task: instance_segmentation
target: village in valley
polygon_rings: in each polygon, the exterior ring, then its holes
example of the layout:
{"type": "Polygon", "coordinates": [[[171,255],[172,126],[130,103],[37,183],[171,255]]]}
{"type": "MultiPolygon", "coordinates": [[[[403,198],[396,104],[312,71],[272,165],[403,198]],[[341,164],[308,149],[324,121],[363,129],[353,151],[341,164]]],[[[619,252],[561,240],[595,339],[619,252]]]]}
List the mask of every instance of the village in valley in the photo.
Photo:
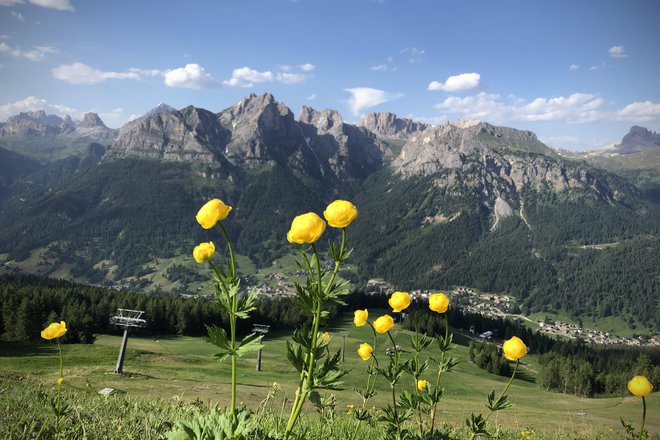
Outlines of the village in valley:
{"type": "MultiPolygon", "coordinates": [[[[444,292],[449,295],[453,304],[466,312],[479,314],[483,316],[506,318],[525,321],[532,327],[543,333],[560,337],[578,340],[594,344],[609,345],[646,346],[660,346],[660,338],[656,336],[650,337],[641,336],[635,337],[624,337],[615,335],[610,332],[597,329],[587,329],[577,323],[564,322],[554,319],[532,319],[522,314],[515,298],[504,294],[478,292],[475,288],[459,287],[454,290],[444,292]]],[[[292,272],[269,272],[265,274],[263,282],[254,286],[261,295],[271,296],[288,297],[296,294],[293,279],[304,276],[304,272],[300,269],[292,272]]],[[[380,279],[371,279],[366,283],[367,294],[389,294],[394,289],[388,283],[380,279]]],[[[427,300],[430,294],[436,292],[429,290],[409,290],[412,300],[427,300]]],[[[494,335],[487,331],[477,336],[487,341],[494,335]]]]}

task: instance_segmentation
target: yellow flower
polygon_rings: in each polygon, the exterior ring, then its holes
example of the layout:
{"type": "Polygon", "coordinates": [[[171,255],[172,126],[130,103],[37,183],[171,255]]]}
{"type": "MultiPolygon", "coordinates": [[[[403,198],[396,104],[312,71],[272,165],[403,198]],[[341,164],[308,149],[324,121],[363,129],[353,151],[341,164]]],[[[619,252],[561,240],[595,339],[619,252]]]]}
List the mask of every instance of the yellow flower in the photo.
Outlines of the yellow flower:
{"type": "Polygon", "coordinates": [[[423,379],[419,379],[417,382],[417,387],[418,391],[422,391],[427,385],[427,381],[423,379]]]}
{"type": "Polygon", "coordinates": [[[202,263],[211,260],[215,252],[215,247],[213,242],[204,242],[195,247],[193,251],[193,257],[197,263],[202,263]]]}
{"type": "Polygon", "coordinates": [[[368,315],[368,310],[366,309],[364,310],[355,310],[354,313],[354,324],[359,327],[359,326],[363,326],[367,323],[368,315]]]}
{"type": "Polygon", "coordinates": [[[388,315],[383,315],[375,320],[373,324],[375,330],[379,333],[385,333],[394,326],[394,321],[392,317],[388,315]]]}
{"type": "Polygon", "coordinates": [[[523,341],[519,337],[513,336],[512,338],[504,342],[503,347],[504,355],[506,359],[513,361],[521,358],[525,356],[527,352],[527,348],[523,341]]]}
{"type": "Polygon", "coordinates": [[[52,323],[45,329],[41,331],[41,335],[43,339],[50,340],[58,338],[64,335],[67,331],[66,324],[63,320],[59,323],[52,323]]]}
{"type": "Polygon", "coordinates": [[[326,227],[326,224],[316,213],[310,212],[295,217],[287,234],[287,239],[290,243],[303,244],[311,244],[317,241],[323,233],[326,227]]]}
{"type": "Polygon", "coordinates": [[[653,390],[653,386],[645,376],[637,375],[632,378],[627,384],[627,388],[632,394],[639,397],[643,397],[649,394],[653,390]]]}
{"type": "Polygon", "coordinates": [[[439,313],[444,313],[448,310],[449,301],[448,297],[442,293],[435,293],[430,296],[429,301],[429,308],[433,311],[439,313]]]}
{"type": "Polygon", "coordinates": [[[327,342],[329,340],[330,336],[328,332],[326,332],[328,331],[324,332],[322,336],[322,340],[323,342],[327,342]]]}
{"type": "Polygon", "coordinates": [[[350,202],[342,200],[336,200],[328,205],[323,214],[331,227],[336,228],[345,228],[357,217],[358,213],[357,208],[350,202]]]}
{"type": "Polygon", "coordinates": [[[63,377],[58,377],[57,382],[58,385],[62,385],[64,381],[63,377]]]}
{"type": "Polygon", "coordinates": [[[370,344],[366,343],[362,343],[359,347],[358,352],[359,356],[361,357],[364,362],[372,357],[373,349],[370,344]]]}
{"type": "Polygon", "coordinates": [[[400,312],[408,307],[411,303],[411,299],[409,294],[406,292],[395,291],[391,296],[388,302],[391,307],[395,313],[400,312]]]}
{"type": "Polygon", "coordinates": [[[218,199],[213,199],[205,204],[198,212],[196,216],[196,219],[203,229],[209,229],[215,226],[218,221],[224,220],[232,209],[232,207],[227,205],[222,201],[218,199]]]}

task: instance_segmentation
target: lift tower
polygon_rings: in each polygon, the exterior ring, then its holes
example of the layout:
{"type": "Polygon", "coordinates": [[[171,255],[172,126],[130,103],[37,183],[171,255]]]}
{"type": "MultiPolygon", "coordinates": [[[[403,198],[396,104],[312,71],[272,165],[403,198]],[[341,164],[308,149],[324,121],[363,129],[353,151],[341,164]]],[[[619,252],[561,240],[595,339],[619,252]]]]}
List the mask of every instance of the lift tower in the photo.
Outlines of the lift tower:
{"type": "Polygon", "coordinates": [[[110,318],[110,323],[116,326],[124,329],[123,337],[118,359],[114,373],[117,374],[122,374],[123,365],[127,343],[128,334],[130,328],[143,328],[147,326],[147,321],[141,317],[145,314],[145,311],[132,310],[119,308],[117,316],[110,318]]]}

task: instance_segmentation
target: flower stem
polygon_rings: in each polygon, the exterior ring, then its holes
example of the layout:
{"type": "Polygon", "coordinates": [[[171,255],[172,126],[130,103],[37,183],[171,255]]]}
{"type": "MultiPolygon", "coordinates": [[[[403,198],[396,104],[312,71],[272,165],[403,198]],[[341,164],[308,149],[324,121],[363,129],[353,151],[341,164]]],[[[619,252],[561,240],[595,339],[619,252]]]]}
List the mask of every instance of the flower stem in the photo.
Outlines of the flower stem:
{"type": "MultiPolygon", "coordinates": [[[[396,401],[396,395],[395,390],[396,378],[390,383],[392,392],[393,408],[397,429],[397,439],[401,440],[402,436],[400,423],[396,401]]],[[[387,333],[392,344],[394,352],[394,358],[395,368],[398,369],[399,359],[399,353],[397,349],[396,344],[389,330],[388,329],[387,333]]]]}
{"type": "Polygon", "coordinates": [[[645,396],[642,396],[643,408],[643,412],[642,423],[641,425],[639,438],[640,440],[642,439],[644,434],[644,430],[646,414],[646,405],[645,396]]]}
{"type": "MultiPolygon", "coordinates": [[[[238,297],[238,291],[235,289],[232,295],[232,290],[226,287],[228,295],[231,295],[230,300],[230,309],[229,313],[230,329],[230,344],[232,352],[231,357],[231,399],[230,412],[233,421],[235,416],[236,408],[237,356],[236,351],[236,328],[238,297]]],[[[238,281],[236,274],[236,269],[234,252],[232,243],[228,232],[222,222],[219,222],[220,227],[226,239],[228,246],[230,259],[228,269],[230,278],[229,281],[230,286],[236,286],[238,281]]]]}
{"type": "Polygon", "coordinates": [[[59,372],[58,380],[57,403],[56,426],[56,431],[59,438],[60,430],[61,408],[61,385],[59,379],[63,377],[63,357],[60,340],[58,337],[57,341],[58,345],[60,365],[59,372]]]}
{"type": "MultiPolygon", "coordinates": [[[[438,374],[436,380],[435,389],[437,390],[439,386],[440,382],[441,375],[443,371],[443,367],[445,359],[445,355],[446,351],[444,349],[441,353],[440,364],[438,367],[438,374]]],[[[433,406],[431,418],[431,433],[434,429],[434,426],[438,402],[436,401],[433,406]]],[[[445,339],[444,337],[445,344],[448,339],[449,332],[448,327],[448,318],[446,313],[444,317],[445,325],[445,339]]]]}
{"type": "MultiPolygon", "coordinates": [[[[373,349],[370,369],[373,370],[374,366],[378,367],[378,362],[376,357],[373,353],[377,353],[377,335],[375,330],[372,324],[367,321],[372,330],[373,336],[373,349]]],[[[369,374],[368,377],[366,391],[366,395],[369,396],[375,387],[376,374],[369,374]]],[[[350,440],[354,439],[361,422],[359,418],[356,422],[355,427],[351,435],[350,440]]],[[[363,398],[363,400],[361,411],[365,411],[369,398],[369,397],[363,398]]]]}

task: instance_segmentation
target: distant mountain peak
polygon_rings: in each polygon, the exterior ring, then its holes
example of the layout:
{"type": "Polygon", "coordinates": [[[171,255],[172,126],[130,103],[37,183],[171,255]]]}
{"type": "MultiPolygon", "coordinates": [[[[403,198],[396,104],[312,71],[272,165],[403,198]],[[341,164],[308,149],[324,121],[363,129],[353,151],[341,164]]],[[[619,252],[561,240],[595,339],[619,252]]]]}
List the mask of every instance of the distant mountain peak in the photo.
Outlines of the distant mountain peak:
{"type": "Polygon", "coordinates": [[[93,128],[98,127],[103,128],[107,128],[107,127],[97,113],[89,112],[84,115],[82,120],[78,123],[78,127],[87,128],[93,128]]]}
{"type": "Polygon", "coordinates": [[[630,153],[650,148],[656,148],[660,147],[660,134],[643,127],[637,126],[631,126],[629,133],[624,136],[620,144],[616,145],[613,150],[618,153],[623,154],[630,153]]]}
{"type": "Polygon", "coordinates": [[[176,112],[177,110],[171,106],[165,103],[160,103],[155,107],[153,108],[143,115],[144,117],[163,113],[169,113],[176,112]]]}
{"type": "Polygon", "coordinates": [[[429,125],[406,118],[399,118],[396,114],[388,112],[374,112],[367,115],[363,120],[358,123],[358,126],[364,127],[376,134],[378,136],[384,138],[389,138],[408,139],[414,133],[423,131],[429,127],[429,125]]]}

